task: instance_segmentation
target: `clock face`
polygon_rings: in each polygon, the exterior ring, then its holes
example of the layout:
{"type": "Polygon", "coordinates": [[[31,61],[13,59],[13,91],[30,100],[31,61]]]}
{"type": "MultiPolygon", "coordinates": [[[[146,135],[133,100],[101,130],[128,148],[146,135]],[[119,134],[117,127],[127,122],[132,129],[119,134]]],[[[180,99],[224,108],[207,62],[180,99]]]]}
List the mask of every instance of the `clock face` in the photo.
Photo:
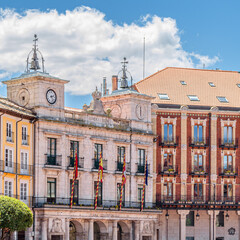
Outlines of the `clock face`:
{"type": "Polygon", "coordinates": [[[57,96],[54,90],[50,89],[49,89],[46,94],[47,101],[51,104],[54,104],[56,102],[57,98],[57,96]]]}

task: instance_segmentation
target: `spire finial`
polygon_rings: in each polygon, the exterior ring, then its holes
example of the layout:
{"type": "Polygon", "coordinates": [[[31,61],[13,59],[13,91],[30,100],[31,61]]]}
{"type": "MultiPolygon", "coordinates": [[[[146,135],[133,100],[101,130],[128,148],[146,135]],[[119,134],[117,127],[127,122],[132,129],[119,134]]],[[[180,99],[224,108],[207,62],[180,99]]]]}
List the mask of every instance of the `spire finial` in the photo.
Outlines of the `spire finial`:
{"type": "Polygon", "coordinates": [[[128,88],[127,76],[126,71],[127,73],[127,68],[126,64],[128,64],[128,61],[126,61],[126,57],[124,57],[123,60],[124,61],[120,63],[122,63],[122,73],[121,86],[119,87],[124,88],[128,88]]]}
{"type": "Polygon", "coordinates": [[[40,68],[41,70],[39,63],[39,61],[37,53],[39,53],[42,61],[42,72],[45,72],[44,67],[44,61],[43,57],[41,53],[38,49],[37,46],[38,46],[37,43],[38,39],[37,34],[34,34],[34,36],[33,43],[34,41],[33,47],[29,54],[28,53],[27,64],[27,70],[25,71],[30,72],[30,70],[35,71],[39,70],[40,68]],[[29,62],[29,57],[31,53],[33,53],[31,62],[29,62]],[[30,68],[29,66],[30,64],[30,68]]]}

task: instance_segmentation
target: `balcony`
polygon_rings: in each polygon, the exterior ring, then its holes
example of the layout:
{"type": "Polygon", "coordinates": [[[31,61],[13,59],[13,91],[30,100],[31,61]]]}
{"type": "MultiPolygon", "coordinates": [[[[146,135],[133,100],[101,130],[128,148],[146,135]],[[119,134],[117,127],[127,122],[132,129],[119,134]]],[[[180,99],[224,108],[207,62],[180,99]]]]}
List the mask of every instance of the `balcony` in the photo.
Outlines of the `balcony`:
{"type": "Polygon", "coordinates": [[[198,177],[203,176],[209,175],[208,174],[208,168],[206,168],[199,166],[193,166],[193,168],[190,173],[190,175],[195,176],[200,176],[198,177]]]}
{"type": "MultiPolygon", "coordinates": [[[[137,176],[139,173],[141,175],[145,173],[145,164],[136,163],[137,167],[137,173],[136,171],[137,176]]],[[[146,164],[148,165],[148,175],[150,171],[150,164],[146,164]]]]}
{"type": "Polygon", "coordinates": [[[209,138],[205,138],[201,139],[197,138],[191,138],[190,136],[189,141],[189,147],[196,148],[205,148],[209,146],[209,138]]]}
{"type": "MultiPolygon", "coordinates": [[[[29,208],[32,208],[33,204],[32,206],[33,197],[31,196],[17,195],[12,195],[8,197],[11,197],[17,199],[21,201],[26,204],[29,208]]],[[[5,194],[0,194],[0,195],[4,195],[5,194]]],[[[8,196],[9,195],[6,195],[4,196],[8,196]]]]}
{"type": "Polygon", "coordinates": [[[45,167],[61,167],[62,165],[62,155],[53,155],[45,154],[45,167]]]}
{"type": "Polygon", "coordinates": [[[173,165],[163,166],[163,167],[160,165],[158,165],[158,174],[161,175],[166,175],[171,176],[169,175],[174,175],[174,176],[178,174],[178,167],[177,165],[173,165]]]}
{"type": "Polygon", "coordinates": [[[175,141],[174,138],[170,139],[160,139],[159,142],[159,146],[164,147],[177,147],[178,145],[179,136],[178,138],[177,136],[175,141]]]}
{"type": "MultiPolygon", "coordinates": [[[[48,208],[63,208],[70,205],[70,197],[68,198],[62,198],[58,197],[54,198],[42,197],[34,197],[33,200],[33,206],[37,208],[41,208],[46,206],[48,208]]],[[[73,208],[78,208],[78,209],[82,208],[92,210],[94,211],[94,208],[95,198],[89,199],[79,198],[75,198],[73,204],[73,208]]],[[[118,210],[119,206],[119,200],[105,200],[101,199],[98,203],[98,208],[106,210],[111,210],[115,211],[118,210]]],[[[123,201],[122,204],[122,208],[131,210],[132,212],[135,209],[139,210],[141,206],[141,202],[137,201],[136,202],[132,201],[123,201]]],[[[156,204],[152,202],[145,202],[143,206],[149,210],[154,209],[156,210],[154,211],[160,211],[156,209],[156,204]]]]}
{"type": "MultiPolygon", "coordinates": [[[[116,161],[116,172],[122,172],[123,170],[123,163],[118,161],[116,161]]],[[[126,172],[130,172],[130,163],[128,162],[126,162],[126,172]]]]}
{"type": "Polygon", "coordinates": [[[22,145],[27,146],[29,146],[29,135],[25,135],[27,136],[22,136],[22,145]]]}
{"type": "Polygon", "coordinates": [[[234,149],[238,148],[238,139],[219,139],[219,148],[226,149],[234,149]]]}
{"type": "MultiPolygon", "coordinates": [[[[93,161],[93,165],[92,170],[98,170],[99,168],[99,159],[97,159],[93,158],[92,161],[93,161]]],[[[103,170],[107,170],[107,161],[105,158],[103,161],[103,170]]]]}
{"type": "Polygon", "coordinates": [[[10,173],[14,173],[15,175],[16,171],[16,163],[12,162],[8,161],[10,162],[3,161],[5,160],[0,160],[0,172],[10,173]]]}
{"type": "MultiPolygon", "coordinates": [[[[70,156],[68,156],[68,167],[66,168],[70,169],[74,168],[75,158],[70,156]]],[[[78,157],[78,168],[84,168],[84,157],[78,157]]]]}
{"type": "Polygon", "coordinates": [[[6,137],[6,141],[9,142],[14,143],[14,132],[8,132],[8,135],[6,137]]]}
{"type": "Polygon", "coordinates": [[[24,164],[17,164],[17,172],[19,175],[23,175],[32,176],[33,174],[33,167],[32,165],[24,164]]]}
{"type": "Polygon", "coordinates": [[[236,177],[238,174],[238,168],[237,168],[234,170],[233,166],[227,166],[229,167],[222,169],[223,168],[219,168],[219,176],[226,177],[236,177]]]}

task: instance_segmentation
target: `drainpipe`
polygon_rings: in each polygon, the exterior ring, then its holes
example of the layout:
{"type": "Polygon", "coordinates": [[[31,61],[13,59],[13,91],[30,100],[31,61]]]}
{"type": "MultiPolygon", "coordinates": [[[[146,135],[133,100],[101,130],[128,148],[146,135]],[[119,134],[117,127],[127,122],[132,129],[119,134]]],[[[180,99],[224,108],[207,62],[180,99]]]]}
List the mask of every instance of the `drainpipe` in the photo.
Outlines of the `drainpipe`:
{"type": "Polygon", "coordinates": [[[210,177],[211,173],[211,113],[209,113],[209,135],[208,133],[209,137],[209,172],[208,170],[209,174],[209,202],[211,199],[211,175],[210,177]]]}
{"type": "Polygon", "coordinates": [[[21,115],[21,119],[16,122],[16,198],[18,195],[18,164],[17,166],[18,162],[18,123],[22,121],[23,117],[21,115]]]}
{"type": "Polygon", "coordinates": [[[131,181],[132,177],[132,170],[131,172],[132,168],[131,166],[132,162],[132,122],[130,119],[130,133],[131,131],[130,136],[130,185],[129,183],[130,187],[130,207],[131,205],[131,201],[132,197],[131,199],[132,193],[132,188],[131,190],[132,184],[131,185],[132,179],[131,181]]]}
{"type": "MultiPolygon", "coordinates": [[[[2,136],[1,135],[2,133],[1,130],[3,129],[1,128],[2,119],[1,119],[2,115],[4,115],[6,113],[4,112],[0,115],[0,137],[2,139],[2,136]]],[[[1,156],[0,158],[2,157],[2,148],[0,148],[0,156],[1,156]]],[[[2,161],[2,164],[3,164],[3,161],[2,161]]],[[[4,166],[2,165],[2,167],[4,166]]],[[[2,160],[4,160],[2,159],[2,160]]],[[[0,167],[1,167],[1,166],[0,167]]],[[[3,188],[2,189],[3,189],[3,188]]]]}

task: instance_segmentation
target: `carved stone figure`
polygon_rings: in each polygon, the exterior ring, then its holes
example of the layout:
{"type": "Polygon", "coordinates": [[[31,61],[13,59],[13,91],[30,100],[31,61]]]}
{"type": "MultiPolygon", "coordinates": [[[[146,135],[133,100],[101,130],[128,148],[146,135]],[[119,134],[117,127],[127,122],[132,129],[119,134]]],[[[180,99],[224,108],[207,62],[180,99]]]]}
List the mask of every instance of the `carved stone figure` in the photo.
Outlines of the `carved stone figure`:
{"type": "Polygon", "coordinates": [[[52,227],[51,232],[53,232],[58,233],[63,232],[62,225],[62,220],[57,218],[58,219],[53,219],[52,227]]]}

